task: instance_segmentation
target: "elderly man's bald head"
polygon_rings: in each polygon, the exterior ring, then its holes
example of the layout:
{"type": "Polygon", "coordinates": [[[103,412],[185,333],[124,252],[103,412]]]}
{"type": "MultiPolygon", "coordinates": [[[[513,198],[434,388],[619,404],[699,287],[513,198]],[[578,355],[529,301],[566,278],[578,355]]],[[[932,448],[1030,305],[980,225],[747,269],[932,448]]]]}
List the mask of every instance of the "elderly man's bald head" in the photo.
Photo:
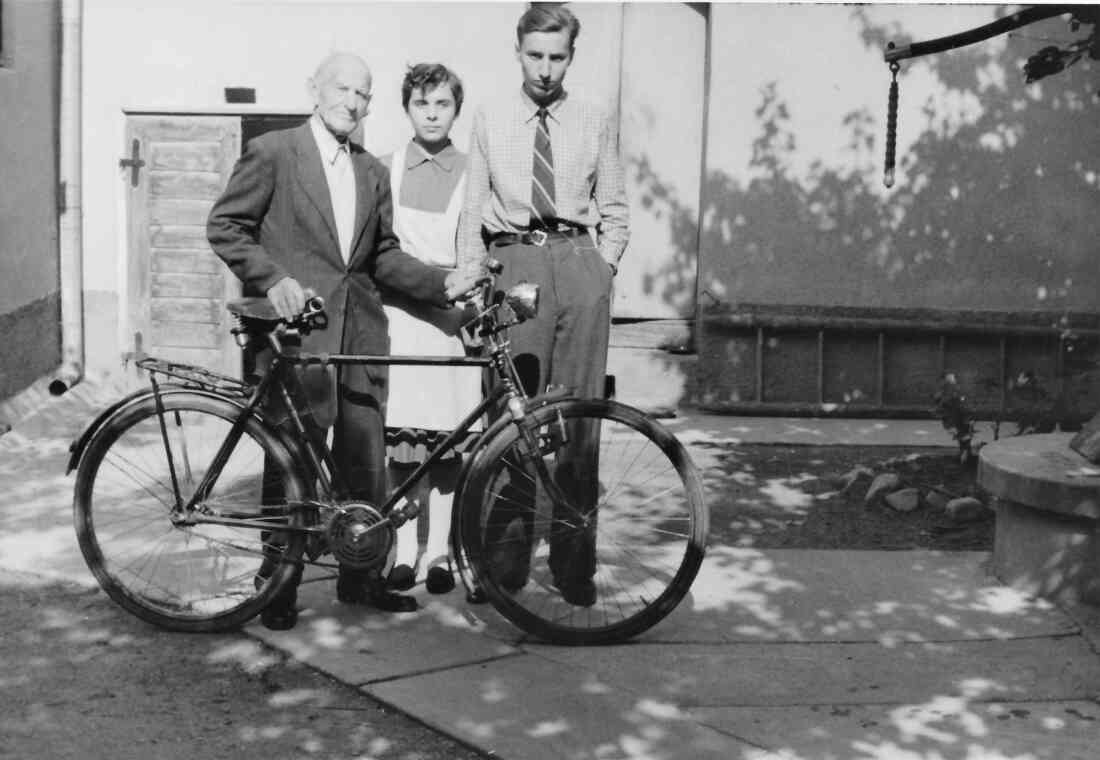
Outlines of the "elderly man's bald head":
{"type": "Polygon", "coordinates": [[[321,83],[338,71],[347,70],[358,70],[364,73],[366,77],[370,78],[371,74],[368,66],[362,58],[352,53],[338,51],[330,54],[322,60],[313,74],[313,78],[315,82],[321,83]]]}
{"type": "Polygon", "coordinates": [[[309,90],[314,102],[314,109],[328,130],[339,138],[343,138],[350,134],[367,113],[371,95],[372,78],[369,68],[363,59],[353,54],[341,52],[331,54],[322,61],[309,82],[309,90]]]}

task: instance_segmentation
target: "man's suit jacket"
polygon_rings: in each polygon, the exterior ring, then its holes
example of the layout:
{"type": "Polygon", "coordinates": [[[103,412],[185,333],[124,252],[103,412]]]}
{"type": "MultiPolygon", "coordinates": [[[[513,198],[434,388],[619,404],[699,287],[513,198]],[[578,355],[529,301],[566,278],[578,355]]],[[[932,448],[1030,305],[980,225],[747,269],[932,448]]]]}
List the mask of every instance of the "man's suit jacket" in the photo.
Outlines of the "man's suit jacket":
{"type": "MultiPolygon", "coordinates": [[[[324,298],[329,320],[328,328],[303,337],[303,352],[389,354],[387,322],[379,292],[378,284],[446,308],[445,271],[425,264],[402,250],[392,227],[392,202],[388,170],[376,158],[359,146],[350,143],[357,191],[357,211],[350,257],[346,265],[341,256],[330,196],[319,151],[308,122],[296,128],[266,133],[250,141],[235,167],[224,192],[214,206],[208,219],[207,236],[212,247],[243,283],[244,296],[261,296],[281,278],[289,275],[324,298]]],[[[385,367],[344,367],[340,382],[354,390],[376,395],[383,404],[385,367]]]]}

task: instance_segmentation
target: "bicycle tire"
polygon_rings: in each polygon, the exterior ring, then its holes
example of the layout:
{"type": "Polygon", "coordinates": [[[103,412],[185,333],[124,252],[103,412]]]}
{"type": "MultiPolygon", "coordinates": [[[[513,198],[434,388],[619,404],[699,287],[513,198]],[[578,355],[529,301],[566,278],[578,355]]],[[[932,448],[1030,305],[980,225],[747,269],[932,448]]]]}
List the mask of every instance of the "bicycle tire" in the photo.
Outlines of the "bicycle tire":
{"type": "MultiPolygon", "coordinates": [[[[79,545],[88,567],[111,599],[142,620],[172,631],[214,632],[235,629],[259,613],[293,576],[306,542],[302,533],[272,533],[254,529],[201,524],[188,527],[173,525],[168,516],[175,499],[156,400],[152,393],[119,409],[95,434],[78,464],[73,514],[79,545]],[[259,566],[267,560],[270,571],[258,577],[259,566]]],[[[272,524],[302,525],[302,515],[295,510],[284,516],[265,515],[261,497],[267,460],[266,483],[279,482],[287,501],[306,499],[307,489],[288,450],[258,418],[248,418],[241,437],[204,503],[265,519],[272,524]]],[[[160,395],[182,498],[189,499],[241,409],[239,405],[208,392],[173,390],[160,395]]]]}
{"type": "Polygon", "coordinates": [[[460,487],[457,527],[461,558],[493,607],[520,629],[541,640],[564,645],[608,644],[624,641],[646,631],[670,613],[687,593],[702,563],[710,521],[699,474],[682,444],[668,431],[638,410],[613,401],[568,399],[531,411],[541,458],[573,504],[550,505],[548,485],[535,486],[537,468],[517,425],[509,425],[484,444],[460,487]],[[588,452],[576,434],[585,424],[596,427],[588,452]],[[566,432],[572,443],[563,447],[566,432]]]}

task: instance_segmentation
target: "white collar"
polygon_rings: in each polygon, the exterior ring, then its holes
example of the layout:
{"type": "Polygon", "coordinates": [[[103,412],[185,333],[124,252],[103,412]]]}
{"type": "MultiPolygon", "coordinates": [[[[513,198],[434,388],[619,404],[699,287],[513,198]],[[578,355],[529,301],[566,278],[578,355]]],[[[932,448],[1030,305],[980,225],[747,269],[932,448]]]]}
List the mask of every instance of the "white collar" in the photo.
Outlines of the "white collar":
{"type": "Polygon", "coordinates": [[[341,145],[334,136],[324,125],[319,116],[315,113],[309,120],[310,127],[323,160],[329,167],[335,163],[336,157],[341,145]]]}

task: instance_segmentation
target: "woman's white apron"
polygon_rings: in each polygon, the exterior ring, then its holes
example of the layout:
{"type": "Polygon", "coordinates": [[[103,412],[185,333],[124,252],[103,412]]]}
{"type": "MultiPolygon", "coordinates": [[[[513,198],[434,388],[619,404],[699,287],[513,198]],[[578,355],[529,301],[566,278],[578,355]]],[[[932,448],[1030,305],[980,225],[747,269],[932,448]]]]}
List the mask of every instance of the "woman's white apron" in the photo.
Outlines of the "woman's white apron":
{"type": "MultiPolygon", "coordinates": [[[[475,367],[442,367],[390,365],[389,388],[385,425],[392,428],[416,428],[430,430],[452,430],[481,400],[482,369],[475,367]]],[[[403,207],[399,202],[405,167],[406,148],[394,152],[391,170],[391,187],[393,202],[393,226],[404,251],[431,265],[448,268],[456,267],[456,235],[466,182],[465,174],[460,180],[444,213],[437,213],[403,207]]],[[[385,310],[388,320],[392,355],[418,355],[465,356],[464,345],[458,336],[460,309],[443,310],[421,302],[397,297],[387,299],[385,310]]]]}

